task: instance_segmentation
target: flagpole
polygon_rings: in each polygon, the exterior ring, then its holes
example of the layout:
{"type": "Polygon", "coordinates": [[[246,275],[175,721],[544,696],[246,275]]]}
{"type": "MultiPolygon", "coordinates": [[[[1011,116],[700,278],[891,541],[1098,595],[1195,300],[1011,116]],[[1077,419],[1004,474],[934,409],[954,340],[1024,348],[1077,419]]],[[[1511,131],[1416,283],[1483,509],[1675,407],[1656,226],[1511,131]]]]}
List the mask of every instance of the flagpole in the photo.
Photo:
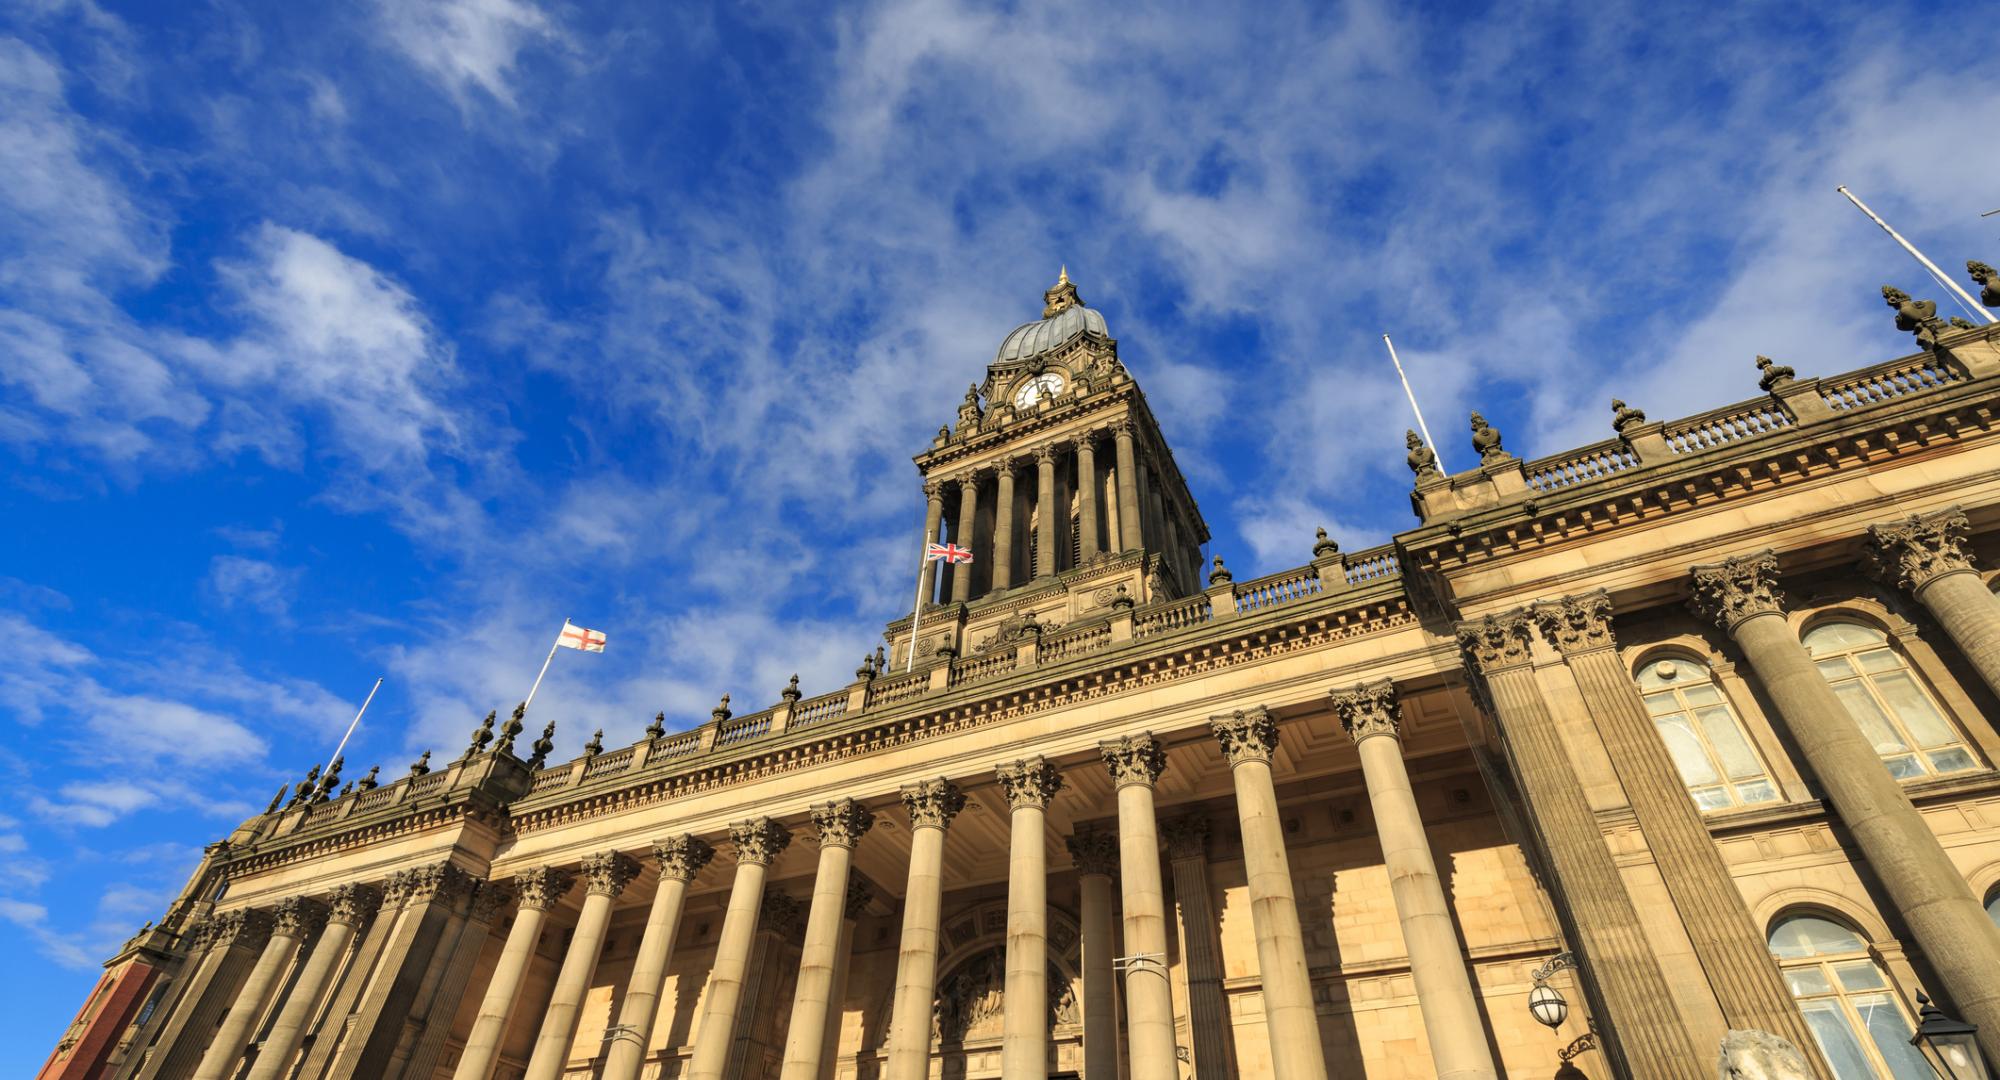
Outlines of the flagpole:
{"type": "Polygon", "coordinates": [[[334,754],[322,771],[331,770],[332,762],[339,759],[344,748],[383,682],[385,678],[378,676],[366,699],[337,746],[334,754]]]}
{"type": "MultiPolygon", "coordinates": [[[[552,644],[543,666],[522,706],[523,716],[531,704],[561,642],[561,632],[552,644]]],[[[564,626],[565,631],[571,624],[567,617],[564,626]]]]}
{"type": "MultiPolygon", "coordinates": [[[[913,670],[918,638],[918,630],[925,583],[925,573],[929,560],[926,554],[920,554],[919,572],[917,578],[916,595],[912,619],[910,647],[906,667],[906,673],[913,670]]],[[[927,552],[929,543],[935,538],[925,535],[920,552],[927,552]]]]}
{"type": "Polygon", "coordinates": [[[1419,426],[1426,444],[1438,457],[1438,465],[1441,471],[1449,473],[1449,469],[1444,464],[1437,444],[1429,432],[1389,335],[1385,332],[1382,336],[1419,426]]]}
{"type": "Polygon", "coordinates": [[[1924,266],[1937,282],[1952,292],[1967,312],[1982,318],[1988,323],[2000,322],[2000,317],[1996,317],[1974,301],[1970,294],[1946,276],[1936,265],[1854,195],[1844,184],[1835,189],[1843,195],[1893,239],[1898,244],[1924,266]]]}

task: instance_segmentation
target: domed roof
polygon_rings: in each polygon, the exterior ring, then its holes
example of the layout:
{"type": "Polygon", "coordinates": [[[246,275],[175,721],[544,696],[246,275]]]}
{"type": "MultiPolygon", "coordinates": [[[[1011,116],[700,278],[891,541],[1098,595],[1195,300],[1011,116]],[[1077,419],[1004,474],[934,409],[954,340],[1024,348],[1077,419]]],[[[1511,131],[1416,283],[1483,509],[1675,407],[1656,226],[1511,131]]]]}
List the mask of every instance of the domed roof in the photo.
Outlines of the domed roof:
{"type": "Polygon", "coordinates": [[[1108,328],[1102,314],[1083,305],[1067,275],[1065,266],[1056,285],[1045,293],[1044,318],[1021,325],[1007,335],[996,354],[996,363],[1028,359],[1058,350],[1086,332],[1109,338],[1108,328]]]}

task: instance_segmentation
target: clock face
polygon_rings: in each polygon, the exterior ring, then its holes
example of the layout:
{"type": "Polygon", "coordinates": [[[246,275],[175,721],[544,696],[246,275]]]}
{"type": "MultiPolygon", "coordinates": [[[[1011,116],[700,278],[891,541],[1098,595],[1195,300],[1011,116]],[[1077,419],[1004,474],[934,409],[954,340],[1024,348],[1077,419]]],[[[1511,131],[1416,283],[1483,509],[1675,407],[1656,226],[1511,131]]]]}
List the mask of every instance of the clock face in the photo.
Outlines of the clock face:
{"type": "Polygon", "coordinates": [[[1014,398],[1015,405],[1020,408],[1027,408],[1035,406],[1042,400],[1055,397],[1062,392],[1065,384],[1061,375],[1053,373],[1045,373],[1031,378],[1022,384],[1016,392],[1014,398]]]}

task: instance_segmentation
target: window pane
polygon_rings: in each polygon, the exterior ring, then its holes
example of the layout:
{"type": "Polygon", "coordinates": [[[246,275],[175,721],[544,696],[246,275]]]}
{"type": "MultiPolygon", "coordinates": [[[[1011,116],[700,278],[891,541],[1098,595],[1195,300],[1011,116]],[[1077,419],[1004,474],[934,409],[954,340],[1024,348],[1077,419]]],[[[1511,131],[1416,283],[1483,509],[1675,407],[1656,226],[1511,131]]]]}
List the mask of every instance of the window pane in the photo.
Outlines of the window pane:
{"type": "Polygon", "coordinates": [[[1876,1075],[1846,1018],[1834,1000],[1800,1002],[1800,1008],[1823,1054],[1838,1080],[1876,1080],[1876,1075]]]}
{"type": "Polygon", "coordinates": [[[1872,960],[1860,960],[1834,965],[1834,971],[1844,990],[1854,991],[1882,989],[1885,985],[1882,974],[1872,960]]]}
{"type": "Polygon", "coordinates": [[[1674,693],[1669,691],[1648,695],[1644,698],[1648,711],[1651,715],[1658,716],[1680,711],[1681,706],[1674,693]]]}
{"type": "Polygon", "coordinates": [[[1886,637],[1881,632],[1855,623],[1836,622],[1823,624],[1815,628],[1804,637],[1803,642],[1814,655],[1823,655],[1886,641],[1886,637]]]}
{"type": "Polygon", "coordinates": [[[1807,997],[1833,993],[1830,982],[1818,965],[1807,967],[1787,968],[1782,971],[1792,994],[1796,997],[1807,997]]]}
{"type": "Polygon", "coordinates": [[[1852,930],[1829,919],[1813,915],[1793,915],[1779,922],[1770,933],[1769,946],[1772,953],[1782,959],[1796,959],[1819,955],[1833,955],[1865,952],[1865,944],[1852,930]]]}
{"type": "Polygon", "coordinates": [[[1899,656],[1892,649],[1883,648],[1868,650],[1857,654],[1853,657],[1863,672],[1880,672],[1900,669],[1904,666],[1899,656]]]}
{"type": "Polygon", "coordinates": [[[1720,778],[1713,767],[1704,748],[1695,734],[1684,713],[1658,718],[1656,724],[1683,780],[1689,787],[1716,783],[1720,778]]]}
{"type": "Polygon", "coordinates": [[[1890,1074],[1899,1080],[1935,1080],[1935,1072],[1921,1054],[1909,1042],[1912,1032],[1907,1020],[1889,995],[1879,993],[1853,996],[1850,1000],[1882,1057],[1890,1065],[1890,1074]]]}
{"type": "Polygon", "coordinates": [[[1729,794],[1725,788],[1719,786],[1690,788],[1690,794],[1701,810],[1706,811],[1725,809],[1731,805],[1729,794]]]}
{"type": "Polygon", "coordinates": [[[1683,687],[1682,692],[1690,704],[1698,706],[1705,705],[1718,705],[1722,703],[1721,695],[1711,682],[1683,687]]]}
{"type": "Polygon", "coordinates": [[[1907,672],[1899,671],[1874,676],[1873,681],[1889,706],[1921,747],[1933,747],[1959,742],[1958,737],[1907,672]]]}
{"type": "Polygon", "coordinates": [[[1744,736],[1732,713],[1727,708],[1712,707],[1701,709],[1698,714],[1702,729],[1721,764],[1723,773],[1731,779],[1742,779],[1762,775],[1764,770],[1744,736]]]}
{"type": "Polygon", "coordinates": [[[1822,674],[1829,682],[1836,682],[1841,679],[1853,677],[1855,673],[1847,657],[1835,657],[1830,659],[1819,660],[1816,664],[1822,674]]]}
{"type": "Polygon", "coordinates": [[[1776,800],[1779,796],[1775,788],[1768,779],[1760,779],[1736,785],[1735,791],[1738,799],[1745,804],[1754,804],[1776,800]]]}
{"type": "Polygon", "coordinates": [[[1922,766],[1913,755],[1901,755],[1883,758],[1884,763],[1893,777],[1899,780],[1920,778],[1925,774],[1922,766]]]}
{"type": "Polygon", "coordinates": [[[1937,772],[1944,773],[1959,771],[1974,767],[1975,761],[1966,750],[1954,747],[1946,750],[1932,752],[1927,755],[1933,767],[1937,772]]]}
{"type": "Polygon", "coordinates": [[[1835,694],[1846,706],[1864,735],[1879,754],[1886,755],[1905,751],[1909,747],[1891,725],[1873,698],[1859,681],[1849,681],[1834,686],[1835,694]]]}

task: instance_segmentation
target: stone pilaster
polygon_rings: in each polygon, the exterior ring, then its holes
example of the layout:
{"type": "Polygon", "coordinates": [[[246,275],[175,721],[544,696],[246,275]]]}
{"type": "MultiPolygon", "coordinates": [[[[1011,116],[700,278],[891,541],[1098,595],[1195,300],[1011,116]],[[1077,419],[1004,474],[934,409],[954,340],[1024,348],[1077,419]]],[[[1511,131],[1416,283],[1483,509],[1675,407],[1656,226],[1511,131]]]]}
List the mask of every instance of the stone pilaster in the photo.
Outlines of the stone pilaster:
{"type": "Polygon", "coordinates": [[[449,959],[425,1009],[423,1022],[410,1051],[403,1075],[410,1078],[433,1076],[442,1057],[452,1025],[482,950],[491,933],[496,915],[515,901],[513,891],[503,883],[485,882],[471,895],[465,916],[451,945],[449,959]]]}
{"type": "Polygon", "coordinates": [[[900,794],[911,823],[911,848],[898,959],[893,995],[885,1080],[926,1080],[929,1074],[932,1009],[936,995],[942,892],[943,846],[947,829],[966,803],[961,790],[949,780],[941,777],[902,787],[900,794]]]}
{"type": "Polygon", "coordinates": [[[752,945],[760,915],[768,867],[790,844],[791,834],[768,816],[732,823],[730,831],[737,867],[711,973],[707,998],[695,1041],[695,1051],[684,1075],[689,1080],[721,1080],[730,1055],[738,1010],[743,998],[744,981],[750,967],[752,945]]]}
{"type": "Polygon", "coordinates": [[[1003,1022],[1002,1075],[1008,1077],[1045,1076],[1049,1065],[1047,961],[1047,894],[1046,807],[1063,785],[1060,773],[1042,757],[1033,757],[999,765],[995,773],[1010,806],[1010,833],[1007,931],[1003,993],[1008,1004],[1003,1022]]]}
{"type": "Polygon", "coordinates": [[[1911,593],[1934,617],[1989,687],[2000,694],[2000,600],[1984,585],[1967,552],[1968,520],[1958,507],[1869,527],[1863,565],[1880,581],[1911,593]]]}
{"type": "MultiPolygon", "coordinates": [[[[926,498],[925,539],[926,544],[938,541],[943,515],[943,484],[937,480],[928,480],[922,488],[926,498]]],[[[923,585],[921,589],[922,602],[926,604],[934,602],[937,597],[936,579],[938,572],[938,562],[926,560],[921,571],[923,585]]]]}
{"type": "MultiPolygon", "coordinates": [[[[378,976],[368,980],[339,1041],[339,1048],[328,1067],[332,1075],[383,1076],[404,1031],[404,1021],[413,1009],[432,956],[455,912],[459,910],[479,881],[448,860],[394,874],[384,890],[386,910],[396,898],[402,901],[392,921],[385,909],[375,926],[389,925],[389,933],[376,960],[378,976]]],[[[309,1063],[320,1055],[320,1043],[316,1040],[305,1075],[312,1075],[309,1063]]],[[[337,1014],[330,1013],[327,1023],[331,1028],[337,1014]]]]}
{"type": "Polygon", "coordinates": [[[210,916],[200,927],[196,947],[202,955],[186,978],[186,985],[151,1051],[133,1072],[139,1080],[178,1080],[191,1074],[199,1062],[219,1019],[234,1001],[241,986],[268,941],[272,925],[271,913],[254,909],[239,909],[210,916]]]}
{"type": "Polygon", "coordinates": [[[1149,732],[1101,742],[1100,753],[1116,789],[1124,914],[1123,939],[1128,952],[1125,975],[1128,1044],[1131,1080],[1176,1080],[1178,1073],[1172,994],[1167,965],[1167,929],[1153,786],[1167,765],[1163,745],[1149,732]]]}
{"type": "Polygon", "coordinates": [[[514,884],[519,907],[453,1076],[453,1080],[489,1080],[499,1056],[505,1032],[517,1004],[521,988],[549,911],[556,906],[574,885],[574,876],[567,871],[552,867],[543,867],[517,874],[514,884]]]}
{"type": "Polygon", "coordinates": [[[854,847],[875,822],[872,813],[850,797],[812,806],[810,813],[820,841],[820,852],[784,1053],[780,1080],[816,1080],[829,1049],[824,1044],[827,1018],[833,1005],[833,983],[854,847]]]}
{"type": "Polygon", "coordinates": [[[585,897],[562,964],[560,968],[524,1076],[525,1080],[555,1080],[565,1072],[578,1014],[596,967],[616,899],[639,870],[637,862],[619,851],[606,851],[584,858],[580,872],[585,885],[585,897]]]}
{"type": "Polygon", "coordinates": [[[1084,1077],[1117,1077],[1120,1056],[1114,960],[1119,952],[1112,891],[1120,857],[1116,835],[1086,830],[1066,840],[1079,877],[1079,885],[1084,1035],[1084,1077]]]}
{"type": "Polygon", "coordinates": [[[326,906],[308,898],[294,897],[279,902],[274,909],[270,933],[257,961],[209,1043],[193,1075],[195,1080],[220,1080],[235,1076],[257,1021],[262,1017],[274,994],[281,992],[283,979],[293,963],[301,943],[317,934],[326,917],[326,906]]]}
{"type": "Polygon", "coordinates": [[[1177,929],[1186,977],[1187,1013],[1189,1020],[1189,1043],[1196,1076],[1233,1076],[1230,1024],[1224,987],[1218,929],[1207,878],[1207,844],[1210,822],[1198,813],[1168,819],[1161,824],[1173,880],[1173,896],[1178,915],[1177,929]]]}
{"type": "Polygon", "coordinates": [[[655,842],[652,852],[659,865],[659,880],[618,1015],[618,1032],[609,1040],[602,1080],[636,1080],[648,1050],[688,886],[713,857],[713,847],[689,833],[655,842]]]}
{"type": "Polygon", "coordinates": [[[1529,812],[1528,819],[1551,876],[1550,885],[1567,936],[1578,954],[1585,988],[1592,1001],[1606,1051],[1628,1074],[1674,1080],[1702,1080],[1702,1059],[1673,1009],[1660,1007],[1671,998],[1620,872],[1607,847],[1560,736],[1555,717],[1540,690],[1531,663],[1532,616],[1523,609],[1458,624],[1457,634],[1470,666],[1486,685],[1487,695],[1505,735],[1503,743],[1529,812]]]}

